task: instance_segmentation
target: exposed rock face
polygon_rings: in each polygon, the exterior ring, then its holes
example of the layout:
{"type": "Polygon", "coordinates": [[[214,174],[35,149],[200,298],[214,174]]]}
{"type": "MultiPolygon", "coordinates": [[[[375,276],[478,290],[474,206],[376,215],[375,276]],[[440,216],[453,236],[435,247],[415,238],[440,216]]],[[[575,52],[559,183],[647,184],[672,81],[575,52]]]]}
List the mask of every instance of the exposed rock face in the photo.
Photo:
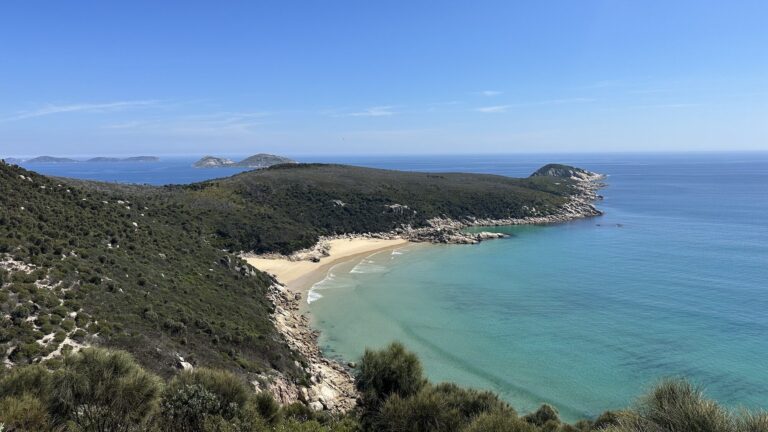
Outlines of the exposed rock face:
{"type": "Polygon", "coordinates": [[[567,178],[579,181],[593,181],[603,179],[603,175],[592,172],[576,167],[560,164],[547,164],[532,174],[531,177],[544,176],[567,178]]]}
{"type": "Polygon", "coordinates": [[[317,343],[319,333],[311,329],[307,316],[299,313],[300,294],[292,292],[278,283],[271,287],[268,296],[276,307],[272,317],[276,327],[285,338],[290,347],[301,354],[307,360],[308,366],[304,369],[310,376],[311,385],[306,387],[291,383],[282,376],[273,377],[268,387],[277,400],[284,404],[300,401],[315,410],[326,410],[336,412],[347,412],[356,406],[357,394],[352,375],[339,363],[323,356],[317,343]]]}
{"type": "MultiPolygon", "coordinates": [[[[279,402],[285,404],[301,401],[313,409],[346,412],[356,406],[357,395],[352,375],[344,366],[323,356],[317,344],[318,332],[311,329],[308,318],[299,312],[300,295],[279,284],[273,284],[268,295],[275,306],[273,321],[290,346],[307,360],[306,372],[311,375],[311,387],[305,387],[292,383],[280,375],[269,377],[267,387],[279,402]]],[[[330,254],[330,240],[342,238],[375,238],[386,239],[403,238],[418,242],[465,244],[475,244],[485,240],[506,237],[504,233],[488,232],[466,232],[466,228],[473,226],[496,226],[530,224],[547,224],[563,222],[603,214],[591,204],[600,198],[596,191],[604,185],[598,181],[604,176],[572,167],[562,168],[555,166],[550,168],[544,167],[538,175],[552,175],[573,179],[576,183],[577,193],[554,214],[536,216],[536,209],[530,209],[531,216],[523,218],[495,219],[482,219],[469,216],[461,220],[446,218],[436,218],[429,220],[429,226],[417,228],[406,226],[389,232],[379,233],[347,234],[321,238],[313,247],[296,252],[288,256],[271,253],[272,257],[297,261],[306,260],[315,261],[330,254]]],[[[388,211],[412,211],[406,205],[387,206],[388,211]]],[[[348,367],[354,368],[354,364],[349,362],[348,367]]],[[[260,257],[270,257],[269,253],[260,257]]],[[[339,206],[344,203],[332,203],[339,206]]]]}
{"type": "Polygon", "coordinates": [[[289,163],[297,163],[293,160],[285,157],[269,154],[260,153],[249,157],[232,165],[236,167],[255,168],[257,169],[269,167],[273,165],[289,163]]]}
{"type": "Polygon", "coordinates": [[[210,168],[230,166],[236,162],[228,159],[211,156],[205,156],[193,164],[194,167],[201,168],[210,168]]]}

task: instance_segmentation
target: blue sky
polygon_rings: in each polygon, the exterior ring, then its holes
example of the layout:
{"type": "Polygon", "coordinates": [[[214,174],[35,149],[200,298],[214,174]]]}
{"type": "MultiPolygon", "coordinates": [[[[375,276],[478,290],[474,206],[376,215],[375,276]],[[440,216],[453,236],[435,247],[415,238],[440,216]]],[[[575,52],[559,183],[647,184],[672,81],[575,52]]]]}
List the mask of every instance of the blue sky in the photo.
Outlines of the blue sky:
{"type": "Polygon", "coordinates": [[[288,154],[469,153],[728,150],[768,150],[768,1],[570,1],[239,1],[58,1],[12,0],[0,4],[0,155],[155,154],[242,154],[263,151],[288,154]]]}

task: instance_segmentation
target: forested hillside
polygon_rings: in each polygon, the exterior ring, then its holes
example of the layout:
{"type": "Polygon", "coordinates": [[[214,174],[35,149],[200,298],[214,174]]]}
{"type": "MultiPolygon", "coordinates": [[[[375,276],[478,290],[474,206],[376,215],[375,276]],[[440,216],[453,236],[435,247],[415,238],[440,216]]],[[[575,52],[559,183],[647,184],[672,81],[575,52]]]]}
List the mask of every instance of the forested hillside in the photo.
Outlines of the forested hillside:
{"type": "Polygon", "coordinates": [[[266,371],[277,370],[299,382],[306,379],[299,356],[289,350],[268,317],[273,306],[264,297],[272,279],[237,258],[238,251],[289,252],[314,244],[320,235],[391,230],[405,225],[420,226],[435,217],[520,217],[555,213],[575,190],[572,181],[542,177],[518,179],[487,175],[410,173],[334,165],[284,165],[192,185],[157,187],[111,184],[44,177],[12,165],[0,164],[0,252],[2,285],[0,308],[5,315],[0,328],[0,350],[9,366],[44,361],[56,365],[60,353],[85,344],[124,348],[150,369],[167,377],[183,362],[232,370],[250,379],[266,371]]]}

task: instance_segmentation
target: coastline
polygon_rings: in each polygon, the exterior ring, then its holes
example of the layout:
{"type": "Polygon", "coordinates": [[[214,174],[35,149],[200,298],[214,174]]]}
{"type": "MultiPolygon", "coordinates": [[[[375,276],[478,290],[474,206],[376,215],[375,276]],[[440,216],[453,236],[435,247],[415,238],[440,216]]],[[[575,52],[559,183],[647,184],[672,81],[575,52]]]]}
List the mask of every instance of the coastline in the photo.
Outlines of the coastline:
{"type": "Polygon", "coordinates": [[[606,177],[600,174],[586,172],[570,178],[576,182],[577,192],[554,214],[529,216],[523,218],[483,219],[470,216],[460,219],[434,218],[427,221],[427,226],[416,228],[408,226],[381,233],[348,234],[321,238],[313,247],[293,253],[289,256],[278,254],[257,255],[245,253],[241,255],[250,265],[271,275],[275,280],[267,297],[276,305],[272,320],[291,348],[301,354],[307,361],[306,371],[311,377],[311,385],[307,387],[291,383],[280,375],[273,377],[268,387],[277,400],[284,404],[302,401],[314,410],[327,410],[337,412],[347,412],[356,406],[358,396],[351,371],[355,363],[342,364],[324,356],[317,342],[320,332],[312,328],[308,313],[307,295],[314,284],[323,280],[334,265],[364,258],[371,254],[400,247],[410,243],[475,244],[485,240],[503,238],[505,234],[490,232],[465,233],[464,228],[521,225],[547,225],[603,215],[592,203],[603,198],[596,191],[605,186],[601,181],[606,177]]]}
{"type": "Polygon", "coordinates": [[[308,361],[305,370],[310,377],[310,386],[303,386],[292,383],[283,376],[278,375],[271,378],[268,389],[281,404],[288,404],[300,401],[316,411],[325,410],[344,413],[352,409],[357,405],[357,393],[351,371],[353,364],[344,365],[323,355],[317,342],[319,332],[311,327],[308,311],[307,295],[314,284],[323,280],[331,268],[340,263],[359,260],[376,253],[395,249],[409,244],[409,240],[402,238],[375,238],[355,236],[320,241],[311,251],[322,250],[323,257],[299,255],[243,256],[248,264],[271,275],[275,280],[267,296],[276,307],[271,320],[291,348],[301,354],[308,361]]]}
{"type": "Polygon", "coordinates": [[[244,256],[245,260],[254,267],[273,276],[280,284],[305,298],[308,292],[314,284],[323,280],[331,268],[338,264],[363,258],[373,253],[394,249],[408,244],[410,240],[403,238],[372,238],[359,236],[361,237],[349,237],[326,240],[324,246],[326,255],[319,257],[315,260],[298,257],[287,257],[278,255],[268,256],[244,256]]]}

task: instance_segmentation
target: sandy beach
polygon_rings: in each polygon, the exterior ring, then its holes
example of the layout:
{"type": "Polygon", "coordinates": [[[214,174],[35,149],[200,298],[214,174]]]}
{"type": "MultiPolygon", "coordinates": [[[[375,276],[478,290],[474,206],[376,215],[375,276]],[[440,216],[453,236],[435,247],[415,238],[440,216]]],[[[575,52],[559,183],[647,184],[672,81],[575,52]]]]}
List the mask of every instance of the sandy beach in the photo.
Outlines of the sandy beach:
{"type": "Polygon", "coordinates": [[[312,329],[309,322],[306,299],[309,289],[316,283],[325,278],[331,267],[338,263],[363,258],[377,252],[398,248],[410,242],[406,239],[395,238],[391,239],[355,237],[322,241],[328,254],[320,257],[317,261],[276,256],[266,257],[244,257],[249,264],[274,276],[282,286],[277,284],[272,287],[267,297],[276,305],[272,318],[276,327],[285,338],[290,347],[303,355],[308,361],[306,372],[311,375],[311,385],[307,387],[298,386],[279,376],[272,380],[269,388],[273,395],[284,405],[302,400],[315,410],[329,410],[339,412],[346,412],[354,408],[358,397],[350,371],[340,363],[324,357],[317,343],[318,332],[312,329]]]}
{"type": "Polygon", "coordinates": [[[304,299],[308,291],[314,284],[324,279],[329,269],[337,263],[362,258],[376,252],[397,248],[410,242],[406,239],[388,239],[366,238],[335,239],[328,242],[330,246],[329,255],[321,258],[317,263],[307,260],[290,260],[286,258],[273,258],[247,257],[246,261],[253,266],[276,277],[278,281],[293,291],[301,293],[304,299]]]}

